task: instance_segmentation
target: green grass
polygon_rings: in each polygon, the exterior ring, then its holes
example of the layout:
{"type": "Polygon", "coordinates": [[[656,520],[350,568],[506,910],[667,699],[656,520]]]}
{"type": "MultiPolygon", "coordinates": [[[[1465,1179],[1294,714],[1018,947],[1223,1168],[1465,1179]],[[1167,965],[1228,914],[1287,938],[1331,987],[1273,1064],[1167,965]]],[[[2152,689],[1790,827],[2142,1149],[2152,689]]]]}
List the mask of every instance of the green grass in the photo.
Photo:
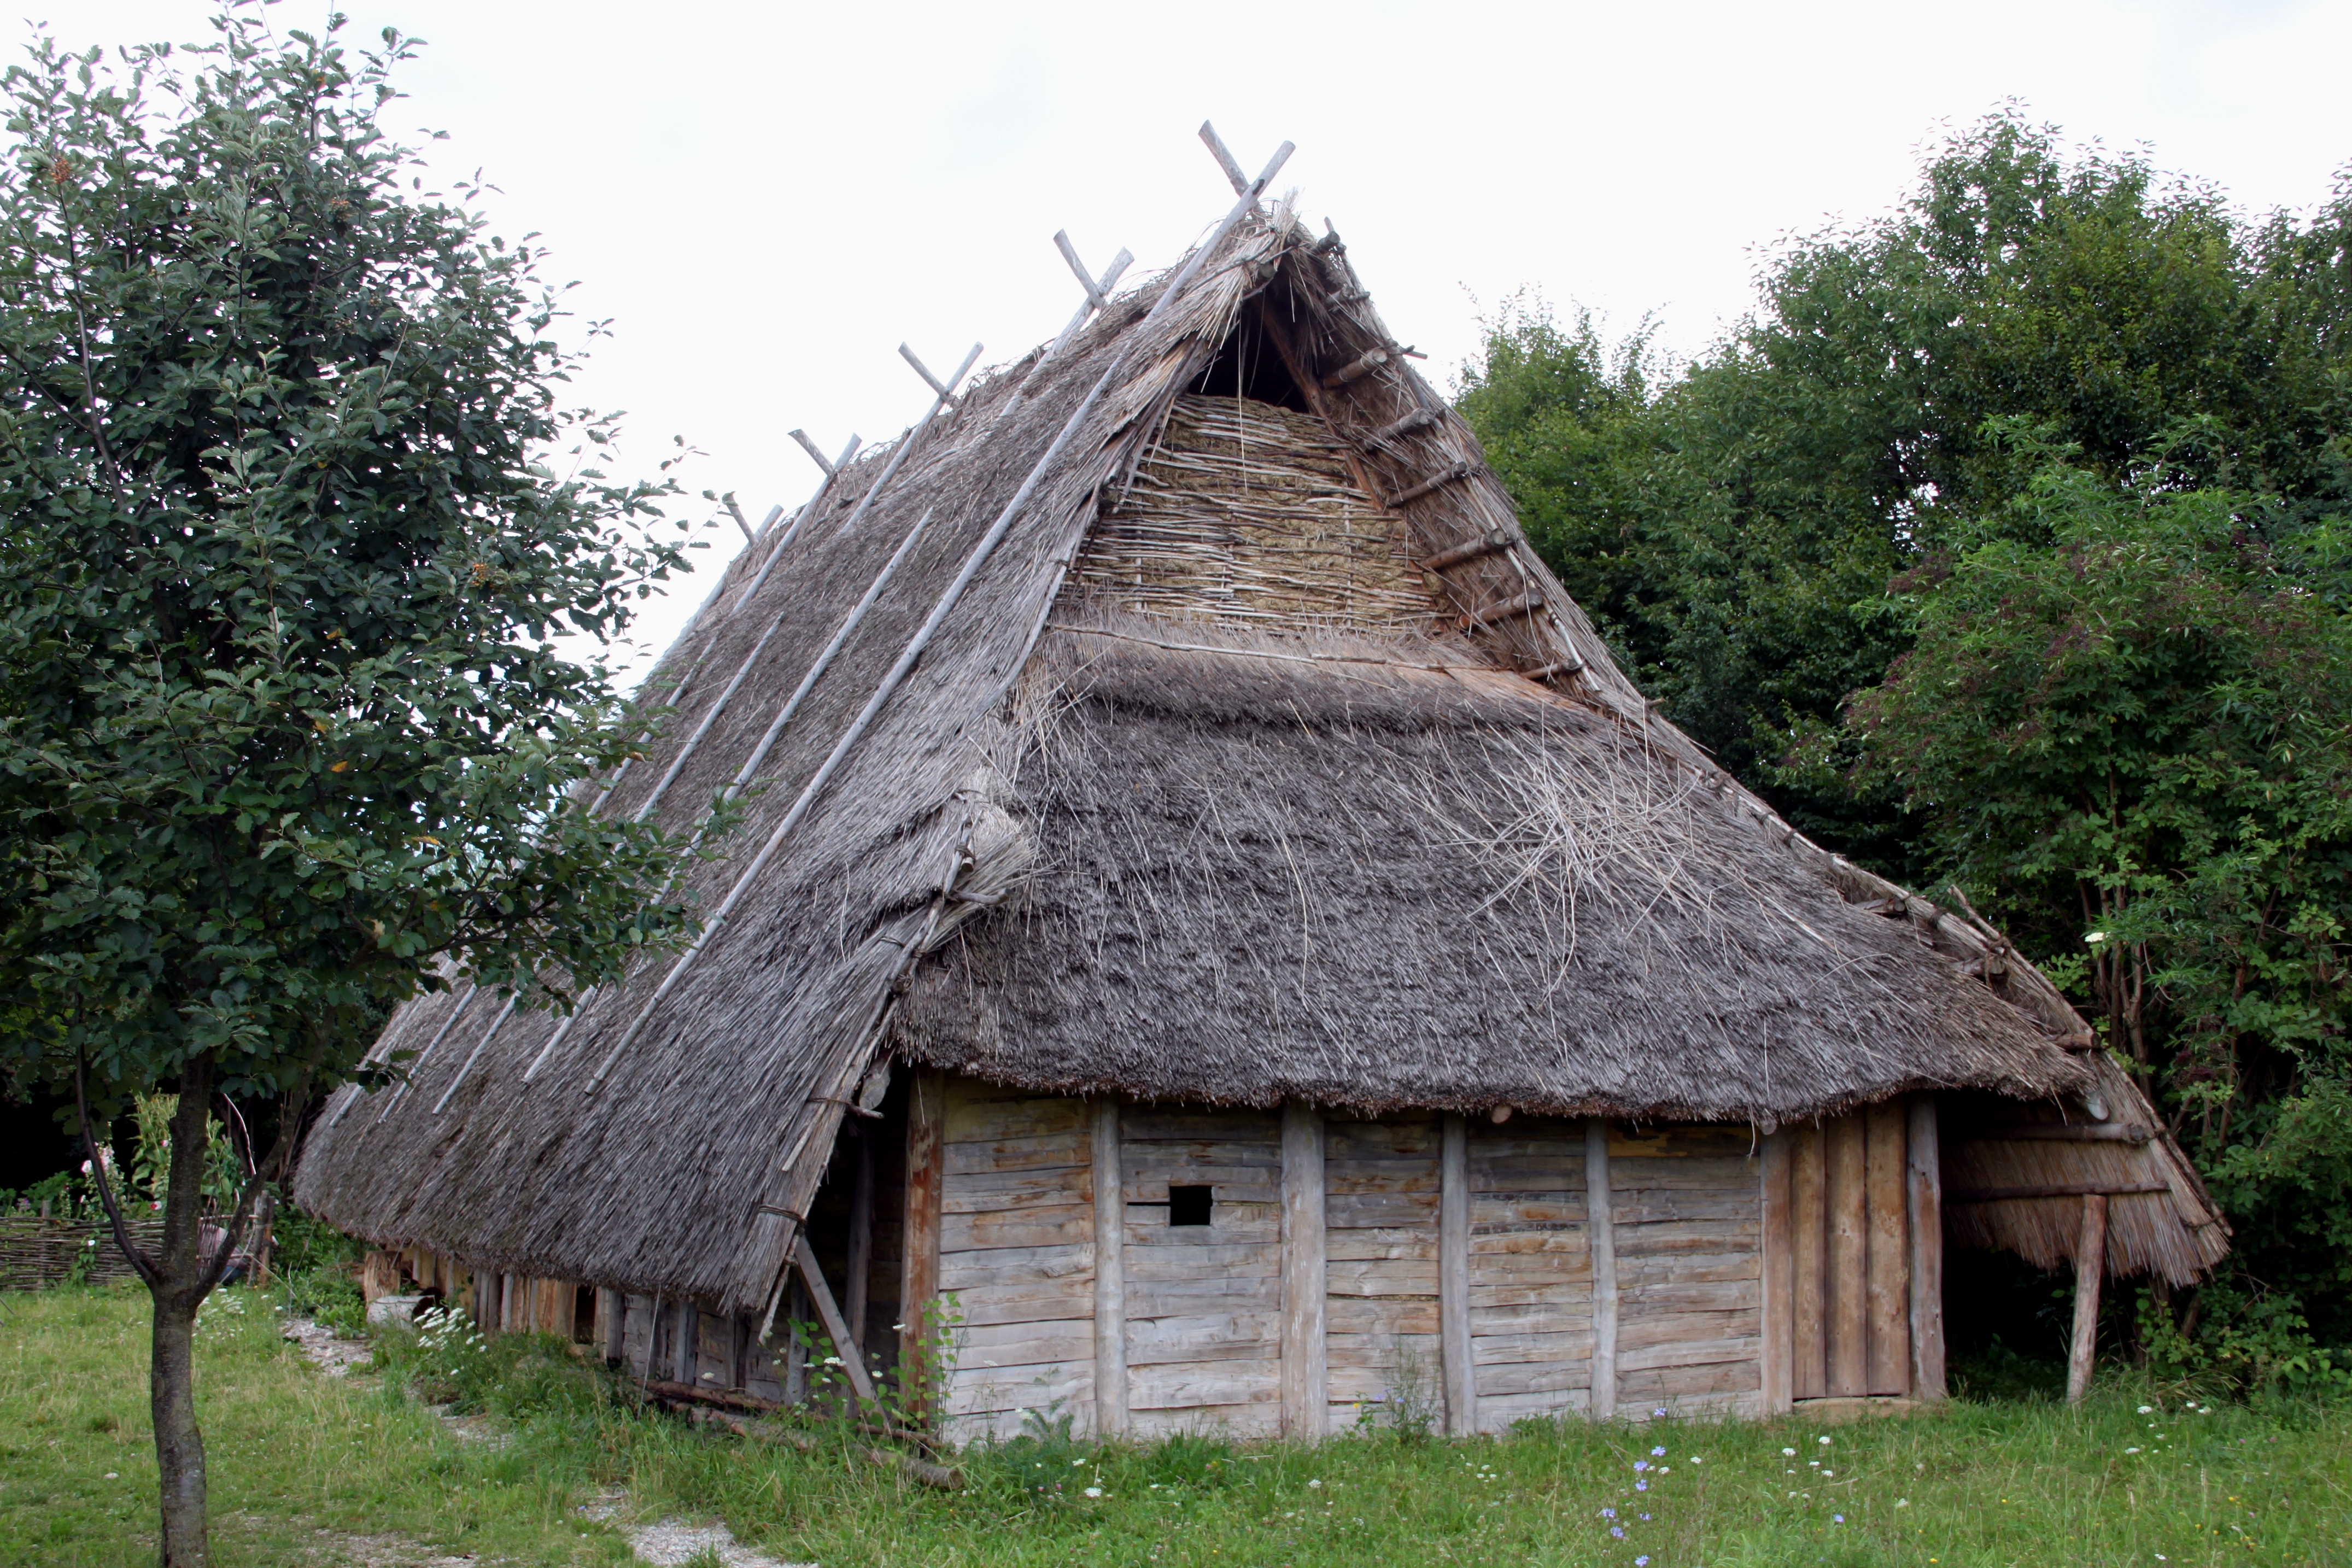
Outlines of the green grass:
{"type": "MultiPolygon", "coordinates": [[[[851,1565],[1133,1565],[1137,1568],[1352,1568],[1376,1563],[1652,1566],[2145,1564],[2352,1563],[2352,1412],[2292,1404],[2221,1405],[2203,1415],[2116,1385],[2078,1411],[2037,1399],[1957,1403],[1943,1415],[1826,1429],[1801,1422],[1528,1429],[1497,1440],[1405,1442],[1386,1435],[1343,1437],[1313,1449],[1225,1444],[1210,1436],[1147,1447],[1103,1447],[1049,1436],[967,1454],[968,1491],[951,1495],[905,1483],[822,1425],[816,1454],[755,1443],[638,1408],[606,1378],[545,1343],[403,1351],[397,1375],[338,1384],[276,1342],[268,1298],[240,1293],[244,1312],[217,1311],[204,1332],[200,1377],[222,1567],[332,1560],[335,1533],[397,1534],[442,1551],[529,1564],[625,1562],[618,1537],[572,1512],[598,1488],[625,1488],[639,1517],[724,1518],[743,1541],[786,1560],[851,1565]],[[416,1382],[509,1436],[504,1447],[463,1443],[408,1390],[416,1382]],[[1613,1541],[1600,1510],[1614,1507],[1629,1539],[1613,1541]]],[[[0,1298],[0,1562],[76,1567],[147,1563],[153,1477],[143,1413],[143,1294],[118,1289],[0,1298]]]]}

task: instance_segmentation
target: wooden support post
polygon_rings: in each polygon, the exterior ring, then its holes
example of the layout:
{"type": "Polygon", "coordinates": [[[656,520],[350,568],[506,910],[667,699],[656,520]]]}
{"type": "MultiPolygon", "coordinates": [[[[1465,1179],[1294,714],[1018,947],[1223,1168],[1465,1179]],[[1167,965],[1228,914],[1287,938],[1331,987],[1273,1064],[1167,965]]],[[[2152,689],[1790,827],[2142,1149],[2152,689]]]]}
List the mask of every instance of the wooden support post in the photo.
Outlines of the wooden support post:
{"type": "Polygon", "coordinates": [[[1794,1399],[1820,1398],[1828,1394],[1827,1342],[1828,1300],[1826,1147],[1822,1128],[1812,1125],[1784,1130],[1780,1135],[1789,1142],[1791,1182],[1792,1343],[1791,1395],[1794,1399]]]}
{"type": "Polygon", "coordinates": [[[597,1339],[602,1347],[603,1357],[609,1364],[617,1364],[625,1359],[626,1298],[621,1291],[600,1287],[597,1293],[599,1320],[597,1339]]]}
{"type": "Polygon", "coordinates": [[[2075,1260],[2075,1292],[2073,1333],[2066,1395],[2069,1404],[2079,1404],[2089,1391],[2094,1365],[2102,1281],[2104,1278],[2108,1199],[2103,1193],[2084,1195],[2075,1260]]]}
{"type": "Polygon", "coordinates": [[[945,1079],[937,1069],[915,1072],[909,1085],[905,1184],[906,1202],[899,1314],[902,1324],[899,1366],[911,1371],[919,1366],[926,1352],[939,1282],[945,1152],[943,1135],[945,1079]]]}
{"type": "Polygon", "coordinates": [[[1281,1126],[1281,1233],[1283,1274],[1280,1381],[1283,1435],[1295,1439],[1316,1440],[1326,1433],[1328,1404],[1327,1303],[1325,1136],[1320,1110],[1309,1103],[1293,1102],[1284,1106],[1281,1126]]]}
{"type": "Polygon", "coordinates": [[[1118,1100],[1107,1097],[1092,1103],[1091,1143],[1094,1240],[1094,1431],[1098,1438],[1124,1435],[1129,1427],[1125,1287],[1123,1247],[1126,1206],[1121,1153],[1121,1111],[1118,1100]]]}
{"type": "Polygon", "coordinates": [[[1913,1397],[1934,1403],[1947,1397],[1946,1360],[1943,1312],[1941,1191],[1937,1104],[1932,1095],[1913,1096],[1907,1109],[1906,1188],[1910,1247],[1909,1308],[1913,1367],[1913,1397]]]}
{"type": "Polygon", "coordinates": [[[871,1405],[876,1397],[875,1385],[857,1354],[846,1323],[824,1277],[814,1250],[804,1234],[796,1238],[794,1258],[803,1281],[838,1355],[854,1391],[861,1402],[871,1405]]]}
{"type": "Polygon", "coordinates": [[[1867,1172],[1864,1121],[1860,1115],[1848,1114],[1831,1121],[1824,1129],[1829,1218],[1828,1393],[1832,1396],[1860,1396],[1868,1394],[1867,1233],[1866,1228],[1867,1172]]]}
{"type": "Polygon", "coordinates": [[[1609,1122],[1596,1117],[1587,1121],[1585,1144],[1588,1225],[1592,1294],[1592,1344],[1588,1414],[1594,1420],[1608,1420],[1615,1415],[1617,1395],[1618,1289],[1614,1241],[1609,1146],[1609,1122]]]}
{"type": "Polygon", "coordinates": [[[798,1326],[808,1321],[808,1306],[803,1290],[796,1278],[788,1284],[785,1310],[790,1330],[785,1348],[782,1381],[784,1404],[797,1405],[806,1399],[807,1348],[798,1326]]]}
{"type": "Polygon", "coordinates": [[[1761,1384],[1762,1414],[1768,1416],[1790,1410],[1793,1397],[1795,1277],[1791,1228],[1792,1176],[1790,1132],[1778,1130],[1763,1138],[1761,1155],[1761,1208],[1760,1226],[1762,1312],[1761,1384]]]}
{"type": "Polygon", "coordinates": [[[865,1362],[864,1342],[866,1338],[874,1222],[875,1167],[872,1134],[867,1128],[858,1128],[856,1142],[856,1161],[851,1200],[844,1310],[861,1365],[865,1362]]]}
{"type": "Polygon", "coordinates": [[[1869,1320],[1868,1392],[1874,1395],[1907,1396],[1910,1393],[1912,1363],[1908,1278],[1910,1260],[1906,1187],[1906,1115],[1902,1102],[1890,1100],[1873,1105],[1864,1114],[1866,1138],[1867,1313],[1869,1320]]]}
{"type": "Polygon", "coordinates": [[[682,1300],[677,1306],[674,1371],[675,1381],[693,1387],[699,1382],[702,1312],[698,1304],[682,1300]]]}

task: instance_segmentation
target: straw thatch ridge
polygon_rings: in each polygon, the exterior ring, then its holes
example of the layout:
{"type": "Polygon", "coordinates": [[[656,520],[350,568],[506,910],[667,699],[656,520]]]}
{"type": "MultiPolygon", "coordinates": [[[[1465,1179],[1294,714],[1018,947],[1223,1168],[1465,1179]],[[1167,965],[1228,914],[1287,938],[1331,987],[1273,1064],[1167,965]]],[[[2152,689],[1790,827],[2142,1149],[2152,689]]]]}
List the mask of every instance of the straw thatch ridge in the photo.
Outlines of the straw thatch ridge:
{"type": "MultiPolygon", "coordinates": [[[[876,1099],[889,1050],[1041,1085],[1256,1103],[1296,1093],[1348,1105],[1490,1105],[1775,1121],[1920,1086],[1967,1084],[2045,1097],[2088,1085],[2082,1020],[1992,933],[1812,847],[1651,711],[1527,543],[1467,430],[1395,350],[1332,237],[1315,241],[1281,209],[1236,226],[1165,312],[1148,317],[1167,276],[1118,300],[1063,352],[1003,367],[922,427],[852,465],[803,513],[744,552],[653,679],[677,700],[670,731],[617,782],[604,810],[647,810],[683,830],[758,756],[747,823],[725,859],[689,875],[706,906],[721,906],[999,518],[1008,529],[915,668],[689,967],[656,959],[562,1024],[455,987],[402,1007],[376,1047],[407,1080],[373,1097],[341,1090],[308,1140],[295,1194],[304,1206],[384,1247],[421,1246],[474,1266],[702,1300],[725,1312],[768,1310],[847,1104],[876,1099]],[[1498,534],[1506,545],[1428,576],[1430,629],[1335,627],[1265,647],[1262,633],[1105,608],[1102,580],[1073,566],[1096,520],[1140,489],[1178,398],[1244,340],[1280,360],[1332,439],[1307,465],[1341,461],[1354,484],[1337,514],[1386,513],[1405,560],[1498,534]],[[777,721],[901,547],[905,559],[781,731],[777,721]],[[1055,461],[1039,465],[1098,380],[1117,373],[1055,461]],[[868,486],[895,460],[897,477],[860,512],[868,486]]],[[[1323,556],[1357,570],[1352,537],[1323,556]]]]}

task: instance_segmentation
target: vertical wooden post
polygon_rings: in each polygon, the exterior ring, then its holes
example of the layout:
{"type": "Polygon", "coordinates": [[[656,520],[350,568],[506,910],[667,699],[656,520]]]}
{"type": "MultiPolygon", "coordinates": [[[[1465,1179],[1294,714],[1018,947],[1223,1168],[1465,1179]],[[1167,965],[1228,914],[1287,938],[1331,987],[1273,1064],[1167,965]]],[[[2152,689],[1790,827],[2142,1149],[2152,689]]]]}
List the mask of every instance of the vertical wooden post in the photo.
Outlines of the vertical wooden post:
{"type": "Polygon", "coordinates": [[[1792,1177],[1790,1134],[1782,1130],[1765,1135],[1762,1145],[1760,1289],[1762,1297],[1761,1396],[1763,1415],[1784,1413],[1792,1408],[1794,1357],[1795,1275],[1791,1242],[1792,1177]]]}
{"type": "Polygon", "coordinates": [[[855,1354],[864,1363],[865,1342],[868,1334],[868,1312],[874,1221],[875,1173],[873,1138],[868,1129],[858,1129],[849,1219],[844,1315],[856,1349],[844,1352],[845,1356],[855,1354]]]}
{"type": "Polygon", "coordinates": [[[1864,1121],[1860,1115],[1849,1113],[1831,1121],[1824,1129],[1829,1231],[1828,1244],[1829,1284],[1827,1352],[1830,1395],[1860,1397],[1869,1392],[1866,1201],[1867,1173],[1864,1121]]]}
{"type": "Polygon", "coordinates": [[[1827,1354],[1828,1314],[1828,1209],[1825,1136],[1819,1123],[1785,1130],[1781,1135],[1790,1142],[1791,1177],[1792,1342],[1791,1393],[1793,1399],[1820,1398],[1829,1393],[1827,1354]]]}
{"type": "Polygon", "coordinates": [[[683,1301],[678,1304],[677,1352],[675,1376],[677,1382],[692,1385],[698,1383],[702,1319],[703,1314],[698,1304],[683,1301]]]}
{"type": "Polygon", "coordinates": [[[1615,1415],[1617,1393],[1618,1295],[1609,1150],[1609,1122],[1596,1117],[1587,1121],[1585,1142],[1588,1226],[1592,1295],[1592,1344],[1588,1414],[1594,1420],[1611,1419],[1615,1415]]]}
{"type": "Polygon", "coordinates": [[[1913,1396],[1923,1401],[1941,1401],[1947,1397],[1946,1358],[1943,1313],[1940,1167],[1937,1104],[1932,1095],[1915,1095],[1909,1101],[1906,1177],[1910,1249],[1909,1304],[1913,1396]]]}
{"type": "Polygon", "coordinates": [[[1121,1140],[1121,1109],[1117,1100],[1106,1097],[1092,1103],[1091,1145],[1094,1238],[1094,1430],[1098,1438],[1120,1436],[1129,1429],[1123,1240],[1126,1211],[1121,1140]]]}
{"type": "Polygon", "coordinates": [[[1460,1113],[1444,1113],[1441,1124],[1439,1274],[1441,1358],[1448,1431],[1455,1436],[1477,1431],[1477,1396],[1468,1279],[1470,1211],[1466,1121],[1460,1113]]]}
{"type": "Polygon", "coordinates": [[[1872,1105],[1864,1114],[1866,1140],[1867,1312],[1869,1323],[1867,1392],[1875,1395],[1905,1396],[1911,1392],[1912,1359],[1908,1279],[1910,1260],[1906,1189],[1906,1114],[1901,1102],[1890,1100],[1872,1105]]]}
{"type": "Polygon", "coordinates": [[[2085,1195],[2075,1258],[2075,1291],[2073,1336],[2066,1395],[2069,1404],[2080,1403],[2089,1390],[2094,1364],[2101,1289],[2104,1275],[2108,1198],[2104,1193],[2085,1195]]]}
{"type": "Polygon", "coordinates": [[[1281,1121],[1282,1310],[1280,1384],[1284,1434],[1295,1439],[1316,1440],[1326,1433],[1328,1402],[1328,1373],[1325,1134],[1321,1112],[1309,1103],[1293,1102],[1285,1105],[1281,1121]]]}
{"type": "Polygon", "coordinates": [[[597,1292],[598,1329],[596,1338],[602,1348],[602,1355],[608,1364],[617,1364],[625,1359],[625,1297],[618,1290],[600,1287],[597,1292]]]}
{"type": "Polygon", "coordinates": [[[784,1404],[797,1405],[807,1397],[807,1346],[803,1342],[802,1325],[810,1321],[811,1311],[801,1282],[795,1277],[788,1286],[785,1309],[788,1329],[782,1380],[784,1404]]]}
{"type": "Polygon", "coordinates": [[[906,1205],[899,1308],[902,1324],[899,1363],[903,1375],[936,1376],[939,1369],[925,1363],[939,1284],[945,1157],[944,1129],[946,1079],[940,1071],[926,1068],[914,1074],[909,1087],[905,1186],[906,1205]]]}

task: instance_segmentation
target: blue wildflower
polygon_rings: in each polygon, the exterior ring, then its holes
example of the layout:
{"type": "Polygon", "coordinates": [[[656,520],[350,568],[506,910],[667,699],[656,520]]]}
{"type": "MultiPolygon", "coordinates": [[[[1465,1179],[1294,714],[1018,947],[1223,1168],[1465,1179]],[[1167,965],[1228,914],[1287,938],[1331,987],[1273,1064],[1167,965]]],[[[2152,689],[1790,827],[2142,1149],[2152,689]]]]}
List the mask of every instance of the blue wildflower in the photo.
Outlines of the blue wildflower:
{"type": "Polygon", "coordinates": [[[1647,1480],[1638,1480],[1635,1484],[1635,1489],[1638,1491],[1646,1491],[1648,1484],[1647,1480]]]}
{"type": "Polygon", "coordinates": [[[1652,1457],[1664,1457],[1667,1451],[1664,1446],[1654,1447],[1651,1451],[1652,1457]]]}
{"type": "Polygon", "coordinates": [[[1842,1513],[1832,1515],[1833,1522],[1842,1524],[1845,1521],[1844,1517],[1842,1513]]]}
{"type": "Polygon", "coordinates": [[[1624,1538],[1624,1531],[1622,1526],[1612,1525],[1610,1532],[1613,1538],[1621,1539],[1624,1538]]]}
{"type": "Polygon", "coordinates": [[[1633,1464],[1633,1468],[1636,1473],[1647,1470],[1650,1467],[1648,1460],[1636,1460],[1633,1464]]]}
{"type": "Polygon", "coordinates": [[[1612,1508],[1604,1508],[1601,1512],[1601,1518],[1614,1520],[1617,1516],[1617,1511],[1612,1508]]]}
{"type": "Polygon", "coordinates": [[[1650,1561],[1649,1557],[1645,1554],[1637,1557],[1634,1561],[1635,1568],[1646,1568],[1650,1561]]]}

